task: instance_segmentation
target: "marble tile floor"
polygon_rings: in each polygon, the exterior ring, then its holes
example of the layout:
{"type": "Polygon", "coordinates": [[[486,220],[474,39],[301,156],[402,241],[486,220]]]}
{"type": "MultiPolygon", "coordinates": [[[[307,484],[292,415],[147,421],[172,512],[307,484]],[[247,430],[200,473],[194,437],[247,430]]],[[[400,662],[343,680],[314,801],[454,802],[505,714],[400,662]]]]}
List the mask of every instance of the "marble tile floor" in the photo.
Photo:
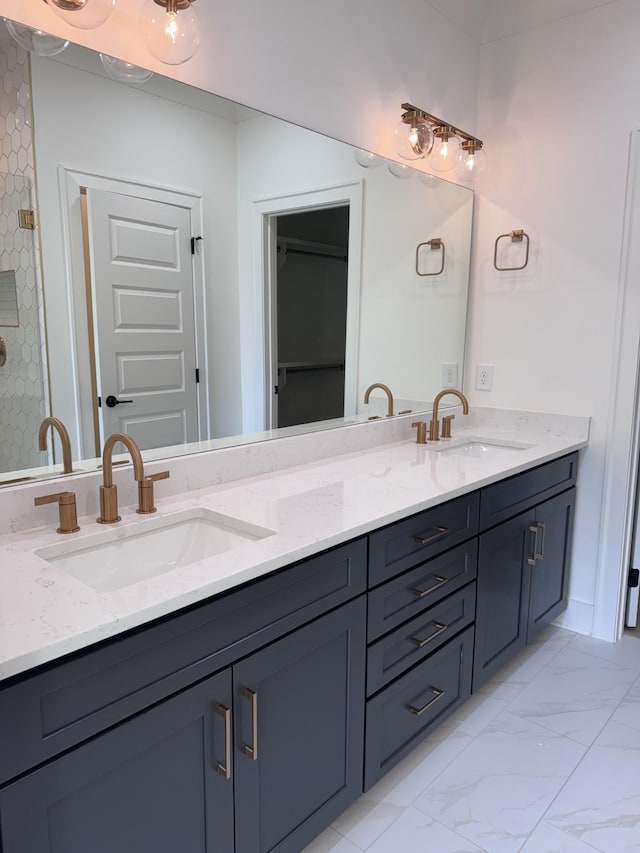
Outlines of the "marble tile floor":
{"type": "Polygon", "coordinates": [[[640,853],[640,636],[629,632],[615,645],[551,627],[463,706],[310,845],[304,853],[501,853],[640,853]]]}

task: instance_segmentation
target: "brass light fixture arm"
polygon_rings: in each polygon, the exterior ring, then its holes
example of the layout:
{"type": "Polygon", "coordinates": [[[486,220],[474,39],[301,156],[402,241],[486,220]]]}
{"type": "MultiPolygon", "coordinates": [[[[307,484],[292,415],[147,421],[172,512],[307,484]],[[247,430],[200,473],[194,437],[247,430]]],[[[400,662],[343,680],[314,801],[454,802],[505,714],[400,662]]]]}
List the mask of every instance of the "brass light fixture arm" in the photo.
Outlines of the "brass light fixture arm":
{"type": "Polygon", "coordinates": [[[425,120],[434,128],[441,127],[446,128],[448,132],[474,144],[474,147],[477,151],[483,147],[483,143],[480,139],[453,125],[447,121],[409,103],[402,103],[401,108],[411,117],[418,117],[425,120]]]}

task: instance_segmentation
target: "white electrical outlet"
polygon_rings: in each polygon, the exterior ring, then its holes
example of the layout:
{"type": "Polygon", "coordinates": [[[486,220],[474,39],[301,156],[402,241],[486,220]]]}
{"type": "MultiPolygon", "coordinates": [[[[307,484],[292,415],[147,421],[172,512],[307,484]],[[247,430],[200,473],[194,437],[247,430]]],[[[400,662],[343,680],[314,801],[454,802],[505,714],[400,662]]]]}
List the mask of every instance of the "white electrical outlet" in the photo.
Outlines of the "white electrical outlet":
{"type": "Polygon", "coordinates": [[[450,388],[457,387],[458,383],[458,363],[443,363],[442,368],[442,388],[450,388]]]}
{"type": "Polygon", "coordinates": [[[486,364],[478,364],[476,374],[476,390],[491,391],[493,383],[494,365],[486,364]]]}

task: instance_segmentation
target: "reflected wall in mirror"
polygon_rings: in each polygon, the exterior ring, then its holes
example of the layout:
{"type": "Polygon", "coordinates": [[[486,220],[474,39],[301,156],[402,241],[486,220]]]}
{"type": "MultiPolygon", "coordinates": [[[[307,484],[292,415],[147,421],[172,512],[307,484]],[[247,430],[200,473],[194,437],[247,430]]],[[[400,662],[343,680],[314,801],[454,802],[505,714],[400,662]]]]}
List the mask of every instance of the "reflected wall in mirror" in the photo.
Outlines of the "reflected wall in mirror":
{"type": "MultiPolygon", "coordinates": [[[[29,151],[27,162],[8,160],[3,171],[28,173],[35,152],[38,225],[48,344],[51,410],[70,430],[75,469],[98,456],[104,436],[118,429],[131,433],[156,458],[280,434],[276,427],[305,430],[386,413],[386,397],[375,397],[364,407],[364,391],[372,382],[385,382],[395,394],[395,411],[426,409],[442,386],[444,364],[455,365],[462,378],[473,193],[468,189],[414,171],[411,181],[394,178],[383,160],[379,168],[361,168],[350,146],[159,76],[136,88],[107,79],[96,54],[74,45],[55,58],[31,57],[31,87],[25,70],[17,89],[13,117],[5,117],[4,137],[20,124],[20,139],[29,151]],[[416,247],[435,238],[442,240],[444,251],[423,245],[416,260],[416,247]],[[33,106],[33,128],[27,122],[29,96],[33,106]]],[[[41,390],[33,425],[20,427],[32,455],[11,462],[3,428],[0,473],[35,468],[50,461],[36,450],[37,418],[50,412],[43,389],[47,372],[37,358],[28,370],[41,390]]],[[[3,76],[21,52],[2,33],[3,76]]],[[[37,355],[41,333],[37,325],[29,335],[37,355]]],[[[13,260],[2,256],[2,269],[12,268],[13,260]]]]}

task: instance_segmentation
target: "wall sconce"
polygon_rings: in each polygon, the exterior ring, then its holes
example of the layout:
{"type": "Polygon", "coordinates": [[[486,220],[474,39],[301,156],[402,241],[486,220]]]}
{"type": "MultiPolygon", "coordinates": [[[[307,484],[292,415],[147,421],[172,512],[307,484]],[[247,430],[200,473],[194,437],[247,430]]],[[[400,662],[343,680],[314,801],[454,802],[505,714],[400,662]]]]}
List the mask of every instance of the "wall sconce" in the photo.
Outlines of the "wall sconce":
{"type": "MultiPolygon", "coordinates": [[[[200,42],[200,27],[198,19],[192,8],[193,0],[147,0],[142,8],[141,18],[144,29],[143,35],[149,50],[154,57],[165,64],[177,65],[186,62],[196,53],[200,42]]],[[[43,0],[61,18],[70,25],[85,29],[93,29],[106,22],[112,16],[117,0],[43,0]]],[[[51,56],[64,50],[68,42],[49,35],[42,31],[29,28],[4,19],[12,38],[25,49],[43,56],[51,56]]],[[[133,80],[129,77],[126,82],[141,83],[139,79],[133,80]]],[[[115,74],[121,73],[123,69],[117,67],[115,74]]],[[[125,69],[124,78],[129,73],[125,69]]]]}
{"type": "Polygon", "coordinates": [[[142,16],[147,46],[154,57],[165,64],[177,65],[185,62],[196,53],[200,40],[200,28],[197,16],[191,7],[194,0],[146,0],[142,12],[142,16]]]}
{"type": "Polygon", "coordinates": [[[395,131],[397,153],[405,160],[425,159],[434,170],[440,172],[447,172],[455,167],[459,180],[470,181],[485,169],[487,160],[481,140],[429,113],[409,103],[405,103],[401,105],[403,112],[395,131]]]}

